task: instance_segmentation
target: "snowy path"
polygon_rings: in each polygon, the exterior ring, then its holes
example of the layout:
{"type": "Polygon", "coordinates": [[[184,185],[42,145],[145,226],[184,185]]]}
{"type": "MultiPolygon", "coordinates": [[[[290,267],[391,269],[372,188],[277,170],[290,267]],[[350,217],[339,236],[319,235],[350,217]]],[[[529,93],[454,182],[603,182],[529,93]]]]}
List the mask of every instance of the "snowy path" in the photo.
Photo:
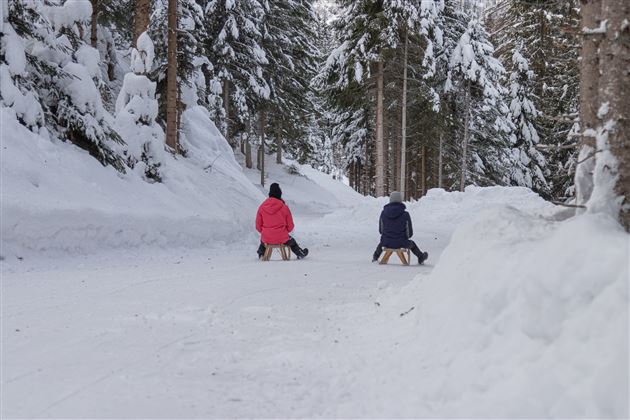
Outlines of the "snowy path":
{"type": "MultiPolygon", "coordinates": [[[[181,251],[171,254],[137,253],[61,261],[52,269],[44,264],[25,270],[29,261],[3,266],[3,299],[3,416],[106,417],[301,417],[369,414],[361,410],[363,396],[351,393],[352,378],[378,364],[365,349],[383,345],[378,337],[365,336],[363,327],[380,317],[378,296],[384,289],[395,290],[409,283],[417,273],[429,273],[430,267],[381,266],[369,263],[374,235],[367,233],[367,227],[350,223],[332,230],[321,218],[311,215],[301,221],[305,227],[303,236],[312,253],[305,261],[261,263],[252,257],[251,243],[238,250],[181,251]]],[[[444,242],[429,247],[433,258],[444,242]]],[[[420,242],[428,241],[419,231],[420,242]]]]}

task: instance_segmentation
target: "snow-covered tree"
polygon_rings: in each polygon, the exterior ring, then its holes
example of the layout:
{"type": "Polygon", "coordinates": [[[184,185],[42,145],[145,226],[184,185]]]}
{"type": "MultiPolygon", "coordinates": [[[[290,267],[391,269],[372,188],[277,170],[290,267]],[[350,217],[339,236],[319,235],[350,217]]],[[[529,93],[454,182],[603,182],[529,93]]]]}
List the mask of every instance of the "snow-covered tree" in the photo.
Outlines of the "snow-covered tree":
{"type": "MultiPolygon", "coordinates": [[[[44,113],[37,92],[37,81],[29,75],[33,70],[34,59],[27,60],[26,43],[36,38],[40,29],[37,25],[47,23],[36,8],[30,7],[22,1],[12,3],[11,9],[6,1],[0,5],[2,12],[2,18],[0,54],[2,58],[0,65],[0,100],[2,105],[12,110],[21,123],[33,131],[38,132],[45,129],[44,113]],[[21,32],[16,33],[15,27],[21,32]]],[[[43,26],[40,31],[46,31],[47,27],[43,26]]]]}
{"type": "Polygon", "coordinates": [[[307,136],[314,117],[314,96],[311,86],[311,81],[315,75],[318,53],[315,43],[318,37],[315,31],[316,19],[312,7],[312,0],[271,0],[263,21],[263,47],[269,62],[264,68],[264,78],[268,81],[271,93],[267,106],[270,116],[271,136],[275,138],[275,147],[280,159],[283,147],[294,156],[300,155],[305,162],[310,154],[307,136]],[[291,118],[285,117],[291,114],[291,118]]]}
{"type": "Polygon", "coordinates": [[[444,89],[446,93],[450,93],[456,97],[457,113],[461,113],[462,129],[461,144],[460,190],[469,182],[477,184],[505,184],[509,179],[506,166],[512,166],[508,159],[509,135],[513,127],[510,120],[508,107],[504,104],[500,79],[504,72],[503,66],[493,55],[494,49],[488,38],[488,34],[479,22],[473,18],[459,39],[449,59],[449,68],[444,89]]]}
{"type": "Polygon", "coordinates": [[[71,1],[63,2],[51,1],[46,4],[22,0],[14,0],[8,4],[7,16],[4,26],[12,45],[3,41],[7,68],[3,70],[3,82],[8,88],[9,82],[16,89],[3,90],[3,103],[11,102],[18,117],[31,129],[42,129],[42,111],[45,118],[46,130],[50,135],[73,143],[86,150],[103,164],[112,166],[122,173],[126,170],[121,150],[122,140],[113,128],[113,118],[104,107],[100,91],[104,83],[99,65],[100,57],[98,50],[90,46],[90,34],[88,30],[92,17],[91,3],[71,1]],[[23,108],[24,103],[28,103],[27,112],[23,108]],[[21,93],[25,98],[20,97],[17,92],[21,93]]]}
{"type": "Polygon", "coordinates": [[[209,99],[211,104],[222,104],[223,109],[215,109],[213,114],[221,119],[220,123],[229,140],[231,140],[230,128],[227,122],[244,124],[254,117],[260,102],[269,99],[271,93],[268,81],[264,77],[263,67],[269,63],[266,53],[262,46],[262,23],[265,13],[265,4],[257,0],[210,0],[205,8],[204,21],[208,34],[205,44],[206,53],[213,66],[209,92],[214,98],[209,99]]]}
{"type": "Polygon", "coordinates": [[[158,113],[158,103],[155,97],[156,83],[148,79],[147,74],[151,72],[154,58],[154,46],[147,32],[143,32],[138,38],[136,48],[132,49],[130,67],[132,71],[126,74],[116,104],[116,128],[126,143],[126,150],[129,166],[135,169],[149,180],[161,181],[159,169],[164,151],[164,132],[156,121],[158,113]]]}
{"type": "Polygon", "coordinates": [[[546,176],[549,194],[557,199],[564,199],[573,195],[571,186],[578,152],[573,147],[579,129],[576,124],[578,104],[578,46],[580,39],[578,33],[580,28],[578,8],[579,0],[541,1],[501,0],[487,12],[486,23],[493,34],[493,40],[497,46],[496,54],[508,71],[512,71],[512,52],[521,44],[520,53],[526,59],[533,74],[531,83],[532,101],[539,113],[535,124],[540,141],[537,147],[544,153],[549,172],[546,176]]]}
{"type": "Polygon", "coordinates": [[[512,153],[514,157],[514,162],[518,164],[511,173],[512,184],[531,188],[543,195],[548,195],[548,186],[545,175],[546,163],[544,156],[536,147],[540,141],[536,127],[536,121],[539,113],[534,104],[532,79],[533,73],[527,61],[521,53],[521,45],[518,45],[512,54],[512,69],[509,79],[509,104],[511,117],[515,128],[513,135],[516,139],[512,144],[512,153]]]}

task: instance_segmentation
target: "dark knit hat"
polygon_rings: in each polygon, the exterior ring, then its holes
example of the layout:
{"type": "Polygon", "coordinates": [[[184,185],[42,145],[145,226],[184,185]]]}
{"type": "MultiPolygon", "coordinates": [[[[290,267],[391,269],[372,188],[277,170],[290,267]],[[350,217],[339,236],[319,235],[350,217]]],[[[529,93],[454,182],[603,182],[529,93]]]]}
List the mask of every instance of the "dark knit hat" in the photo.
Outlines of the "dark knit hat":
{"type": "Polygon", "coordinates": [[[278,183],[273,183],[270,185],[269,196],[277,199],[281,199],[282,193],[282,192],[278,183]]]}

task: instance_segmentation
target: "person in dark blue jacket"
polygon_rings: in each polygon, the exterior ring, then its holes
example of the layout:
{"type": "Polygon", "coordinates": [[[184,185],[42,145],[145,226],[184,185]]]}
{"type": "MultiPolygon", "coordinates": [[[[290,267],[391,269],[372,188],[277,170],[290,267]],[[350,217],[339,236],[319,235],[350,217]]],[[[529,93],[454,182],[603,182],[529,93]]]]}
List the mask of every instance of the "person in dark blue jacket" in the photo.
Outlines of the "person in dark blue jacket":
{"type": "Polygon", "coordinates": [[[428,257],[428,253],[420,250],[414,241],[410,239],[413,235],[413,229],[410,214],[406,211],[406,207],[402,202],[402,193],[395,191],[390,194],[390,203],[385,206],[380,216],[379,225],[379,232],[381,235],[381,240],[374,253],[373,258],[373,262],[378,260],[382,252],[383,247],[393,249],[405,248],[411,250],[418,259],[418,264],[423,264],[428,257]]]}

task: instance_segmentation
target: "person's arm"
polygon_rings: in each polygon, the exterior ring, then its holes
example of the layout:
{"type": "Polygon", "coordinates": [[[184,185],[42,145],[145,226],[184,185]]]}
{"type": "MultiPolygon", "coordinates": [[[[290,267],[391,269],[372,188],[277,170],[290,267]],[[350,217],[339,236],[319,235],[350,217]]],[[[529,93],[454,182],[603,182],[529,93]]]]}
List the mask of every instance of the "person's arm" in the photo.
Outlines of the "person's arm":
{"type": "Polygon", "coordinates": [[[262,233],[263,221],[262,217],[262,213],[260,208],[259,206],[256,217],[256,230],[260,233],[262,233]]]}
{"type": "Polygon", "coordinates": [[[293,221],[291,212],[288,206],[285,205],[286,211],[286,224],[287,230],[289,233],[293,231],[294,227],[294,223],[293,221]]]}
{"type": "Polygon", "coordinates": [[[413,235],[413,230],[411,218],[409,213],[407,211],[406,215],[407,223],[407,238],[410,239],[413,235]]]}
{"type": "Polygon", "coordinates": [[[379,234],[383,235],[383,212],[381,212],[379,219],[379,234]]]}

